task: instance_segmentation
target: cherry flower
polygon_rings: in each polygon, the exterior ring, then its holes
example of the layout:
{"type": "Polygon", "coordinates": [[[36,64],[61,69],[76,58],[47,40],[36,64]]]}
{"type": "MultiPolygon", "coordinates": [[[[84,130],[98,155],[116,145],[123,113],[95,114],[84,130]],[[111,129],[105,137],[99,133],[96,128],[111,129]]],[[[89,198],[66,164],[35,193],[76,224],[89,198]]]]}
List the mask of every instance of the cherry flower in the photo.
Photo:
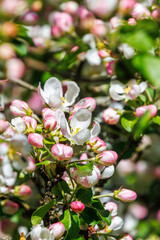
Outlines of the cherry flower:
{"type": "Polygon", "coordinates": [[[120,81],[116,80],[111,81],[111,86],[109,90],[111,96],[113,100],[119,101],[125,99],[132,99],[132,100],[138,97],[141,93],[145,91],[147,87],[147,83],[146,82],[142,82],[138,85],[136,80],[135,79],[131,79],[126,85],[122,84],[120,81]]]}
{"type": "Polygon", "coordinates": [[[95,137],[99,134],[100,130],[100,126],[98,122],[95,122],[95,124],[90,131],[88,128],[91,123],[91,115],[92,115],[90,111],[82,108],[83,109],[79,109],[74,115],[70,122],[70,128],[64,114],[61,110],[57,111],[56,116],[57,122],[59,125],[63,135],[68,139],[71,141],[75,142],[78,145],[83,145],[86,141],[95,137]]]}
{"type": "Polygon", "coordinates": [[[67,84],[67,89],[63,97],[63,91],[62,86],[60,82],[57,78],[53,77],[49,79],[48,79],[45,84],[44,86],[44,90],[42,89],[40,85],[39,86],[39,93],[43,101],[48,105],[53,108],[58,109],[62,109],[67,111],[69,106],[70,106],[74,103],[77,96],[78,96],[79,92],[80,91],[78,86],[75,82],[71,81],[68,81],[67,84]]]}

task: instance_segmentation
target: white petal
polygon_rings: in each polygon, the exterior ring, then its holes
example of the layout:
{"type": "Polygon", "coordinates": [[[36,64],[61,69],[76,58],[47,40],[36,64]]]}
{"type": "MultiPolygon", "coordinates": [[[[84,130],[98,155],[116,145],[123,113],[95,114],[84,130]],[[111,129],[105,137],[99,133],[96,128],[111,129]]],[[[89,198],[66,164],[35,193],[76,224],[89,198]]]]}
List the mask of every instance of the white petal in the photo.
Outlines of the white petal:
{"type": "Polygon", "coordinates": [[[112,165],[113,166],[105,167],[105,168],[101,174],[101,179],[105,179],[109,178],[113,175],[114,171],[114,166],[112,165]]]}
{"type": "Polygon", "coordinates": [[[67,120],[66,120],[64,112],[60,111],[62,110],[57,110],[56,113],[56,118],[58,125],[59,125],[63,135],[68,139],[70,139],[70,128],[69,128],[67,120]]]}
{"type": "Polygon", "coordinates": [[[82,129],[86,128],[90,125],[91,121],[91,117],[92,115],[90,111],[86,109],[79,109],[74,115],[72,119],[71,118],[70,126],[74,129],[78,129],[78,128],[82,129]]]}
{"type": "Polygon", "coordinates": [[[12,118],[11,123],[15,128],[18,133],[21,133],[25,131],[26,127],[25,123],[24,122],[21,117],[18,117],[13,119],[12,118]]]}
{"type": "Polygon", "coordinates": [[[141,93],[145,91],[147,88],[148,87],[147,82],[141,82],[139,86],[140,86],[140,91],[141,93]]]}
{"type": "Polygon", "coordinates": [[[15,134],[11,140],[11,144],[15,151],[20,152],[21,152],[22,155],[28,155],[29,151],[30,153],[30,148],[31,148],[28,142],[26,137],[24,135],[20,134],[16,134],[16,136],[15,134]]]}
{"type": "Polygon", "coordinates": [[[2,171],[5,178],[9,178],[13,176],[13,170],[9,159],[8,156],[6,156],[3,158],[2,165],[2,171]]]}
{"type": "Polygon", "coordinates": [[[91,130],[91,139],[99,135],[100,131],[100,126],[98,122],[96,120],[95,123],[92,129],[91,130]]]}
{"type": "Polygon", "coordinates": [[[38,92],[42,99],[44,103],[49,104],[48,96],[47,93],[46,94],[42,88],[41,89],[40,83],[38,87],[38,92]]]}
{"type": "Polygon", "coordinates": [[[101,58],[99,57],[98,52],[96,49],[91,49],[87,51],[86,55],[86,59],[91,66],[99,66],[101,63],[101,58]]]}
{"type": "Polygon", "coordinates": [[[63,95],[62,87],[61,83],[57,78],[53,77],[51,78],[50,78],[46,81],[44,85],[44,89],[45,93],[49,94],[47,95],[54,94],[52,93],[57,91],[59,94],[61,98],[63,95]]]}
{"type": "Polygon", "coordinates": [[[47,228],[45,228],[45,227],[41,229],[41,232],[39,238],[40,236],[40,240],[50,240],[51,237],[50,232],[47,228]]]}
{"type": "Polygon", "coordinates": [[[83,145],[86,141],[90,139],[90,130],[88,129],[84,129],[82,130],[81,130],[76,134],[72,136],[73,141],[78,145],[83,145]]]}
{"type": "Polygon", "coordinates": [[[13,186],[15,183],[17,176],[17,172],[13,172],[13,175],[11,177],[7,178],[5,178],[5,184],[8,186],[13,186]]]}
{"type": "Polygon", "coordinates": [[[75,100],[79,94],[80,90],[78,86],[75,82],[72,81],[68,81],[67,86],[67,90],[64,97],[65,97],[66,103],[65,101],[64,106],[68,106],[72,105],[75,101],[75,100]]]}

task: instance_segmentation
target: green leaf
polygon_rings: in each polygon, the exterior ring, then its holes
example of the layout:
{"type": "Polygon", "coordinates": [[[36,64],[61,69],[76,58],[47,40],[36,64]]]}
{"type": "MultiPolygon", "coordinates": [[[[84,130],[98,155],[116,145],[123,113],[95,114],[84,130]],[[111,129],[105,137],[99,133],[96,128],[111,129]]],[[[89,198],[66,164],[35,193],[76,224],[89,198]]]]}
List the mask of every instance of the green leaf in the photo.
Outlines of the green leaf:
{"type": "Polygon", "coordinates": [[[153,118],[153,122],[159,125],[160,125],[160,116],[157,116],[153,118]]]}
{"type": "Polygon", "coordinates": [[[83,211],[80,215],[86,223],[90,224],[91,223],[95,220],[96,221],[98,221],[102,219],[98,216],[100,215],[98,214],[96,209],[91,207],[85,207],[84,211],[83,211]]]}
{"type": "Polygon", "coordinates": [[[40,163],[36,163],[36,166],[47,165],[52,164],[50,163],[54,163],[52,161],[46,160],[40,163]]]}
{"type": "Polygon", "coordinates": [[[57,200],[61,200],[63,197],[59,188],[58,189],[58,185],[56,185],[52,187],[51,192],[53,194],[57,197],[57,200]]]}
{"type": "Polygon", "coordinates": [[[100,201],[101,200],[94,200],[92,204],[92,205],[97,212],[100,218],[101,219],[107,223],[109,226],[111,223],[111,216],[109,211],[104,209],[104,207],[100,201]]]}
{"type": "Polygon", "coordinates": [[[128,132],[132,132],[133,129],[137,121],[137,119],[131,120],[126,119],[128,118],[122,117],[121,119],[121,123],[124,129],[128,132]]]}
{"type": "Polygon", "coordinates": [[[141,51],[146,51],[151,50],[154,46],[154,42],[152,38],[142,29],[141,29],[137,31],[132,33],[125,34],[124,39],[124,41],[134,48],[141,51]]]}
{"type": "Polygon", "coordinates": [[[145,78],[153,85],[159,88],[160,88],[160,59],[157,57],[150,54],[138,54],[133,58],[132,63],[133,65],[143,76],[145,78]]]}
{"type": "Polygon", "coordinates": [[[137,123],[135,127],[134,134],[134,139],[137,140],[142,137],[142,136],[148,127],[150,122],[150,114],[148,110],[142,117],[141,115],[141,117],[137,123]]]}
{"type": "Polygon", "coordinates": [[[79,217],[76,213],[72,212],[70,212],[71,220],[71,227],[70,227],[66,237],[65,236],[65,240],[71,240],[75,239],[78,235],[80,230],[80,224],[79,217]]]}
{"type": "Polygon", "coordinates": [[[68,231],[71,226],[71,217],[70,212],[67,208],[67,211],[66,209],[64,213],[61,221],[64,225],[66,230],[68,231]]]}
{"type": "Polygon", "coordinates": [[[27,55],[27,45],[24,43],[16,42],[18,43],[14,43],[14,48],[17,54],[22,57],[27,55]]]}
{"type": "Polygon", "coordinates": [[[93,161],[89,163],[84,165],[85,164],[79,165],[75,163],[75,166],[80,170],[84,172],[88,173],[92,172],[93,168],[93,161]]]}
{"type": "Polygon", "coordinates": [[[65,193],[69,193],[70,195],[70,189],[67,183],[65,183],[67,182],[63,180],[60,182],[58,183],[62,186],[61,187],[65,193]]]}
{"type": "Polygon", "coordinates": [[[145,103],[147,99],[145,98],[147,97],[142,94],[140,94],[139,97],[141,100],[141,101],[145,103]]]}
{"type": "Polygon", "coordinates": [[[50,201],[48,204],[46,204],[40,207],[35,211],[34,212],[31,217],[31,222],[33,225],[34,226],[38,224],[40,224],[41,221],[48,211],[51,209],[55,202],[55,200],[50,201]]]}
{"type": "Polygon", "coordinates": [[[85,204],[87,204],[91,202],[93,195],[92,189],[91,188],[87,189],[81,189],[83,188],[79,189],[76,193],[76,198],[78,198],[78,200],[85,204]]]}

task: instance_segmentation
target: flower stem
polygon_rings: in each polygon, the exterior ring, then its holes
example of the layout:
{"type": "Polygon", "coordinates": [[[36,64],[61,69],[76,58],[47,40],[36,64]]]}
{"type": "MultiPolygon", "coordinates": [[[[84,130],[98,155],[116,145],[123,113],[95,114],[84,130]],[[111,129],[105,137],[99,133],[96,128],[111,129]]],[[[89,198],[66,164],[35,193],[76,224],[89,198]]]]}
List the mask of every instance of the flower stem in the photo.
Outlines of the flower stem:
{"type": "Polygon", "coordinates": [[[147,96],[150,103],[152,103],[152,98],[148,89],[144,90],[146,91],[147,96]]]}
{"type": "Polygon", "coordinates": [[[102,195],[94,196],[93,199],[98,199],[104,197],[114,197],[114,194],[113,193],[109,193],[109,194],[102,195]]]}

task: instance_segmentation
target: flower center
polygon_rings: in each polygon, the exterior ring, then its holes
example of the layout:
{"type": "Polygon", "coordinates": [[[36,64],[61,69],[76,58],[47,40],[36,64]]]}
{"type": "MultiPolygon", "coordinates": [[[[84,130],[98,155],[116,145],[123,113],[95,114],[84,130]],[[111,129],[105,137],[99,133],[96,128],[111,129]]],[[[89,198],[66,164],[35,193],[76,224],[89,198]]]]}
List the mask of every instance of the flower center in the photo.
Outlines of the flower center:
{"type": "Polygon", "coordinates": [[[124,89],[124,91],[127,95],[129,93],[132,87],[132,84],[130,84],[126,85],[126,87],[124,89]]]}
{"type": "Polygon", "coordinates": [[[72,135],[76,135],[80,130],[82,128],[77,128],[73,127],[72,129],[71,127],[72,135]]]}
{"type": "Polygon", "coordinates": [[[63,107],[66,101],[65,97],[61,97],[62,103],[62,105],[63,107]]]}

